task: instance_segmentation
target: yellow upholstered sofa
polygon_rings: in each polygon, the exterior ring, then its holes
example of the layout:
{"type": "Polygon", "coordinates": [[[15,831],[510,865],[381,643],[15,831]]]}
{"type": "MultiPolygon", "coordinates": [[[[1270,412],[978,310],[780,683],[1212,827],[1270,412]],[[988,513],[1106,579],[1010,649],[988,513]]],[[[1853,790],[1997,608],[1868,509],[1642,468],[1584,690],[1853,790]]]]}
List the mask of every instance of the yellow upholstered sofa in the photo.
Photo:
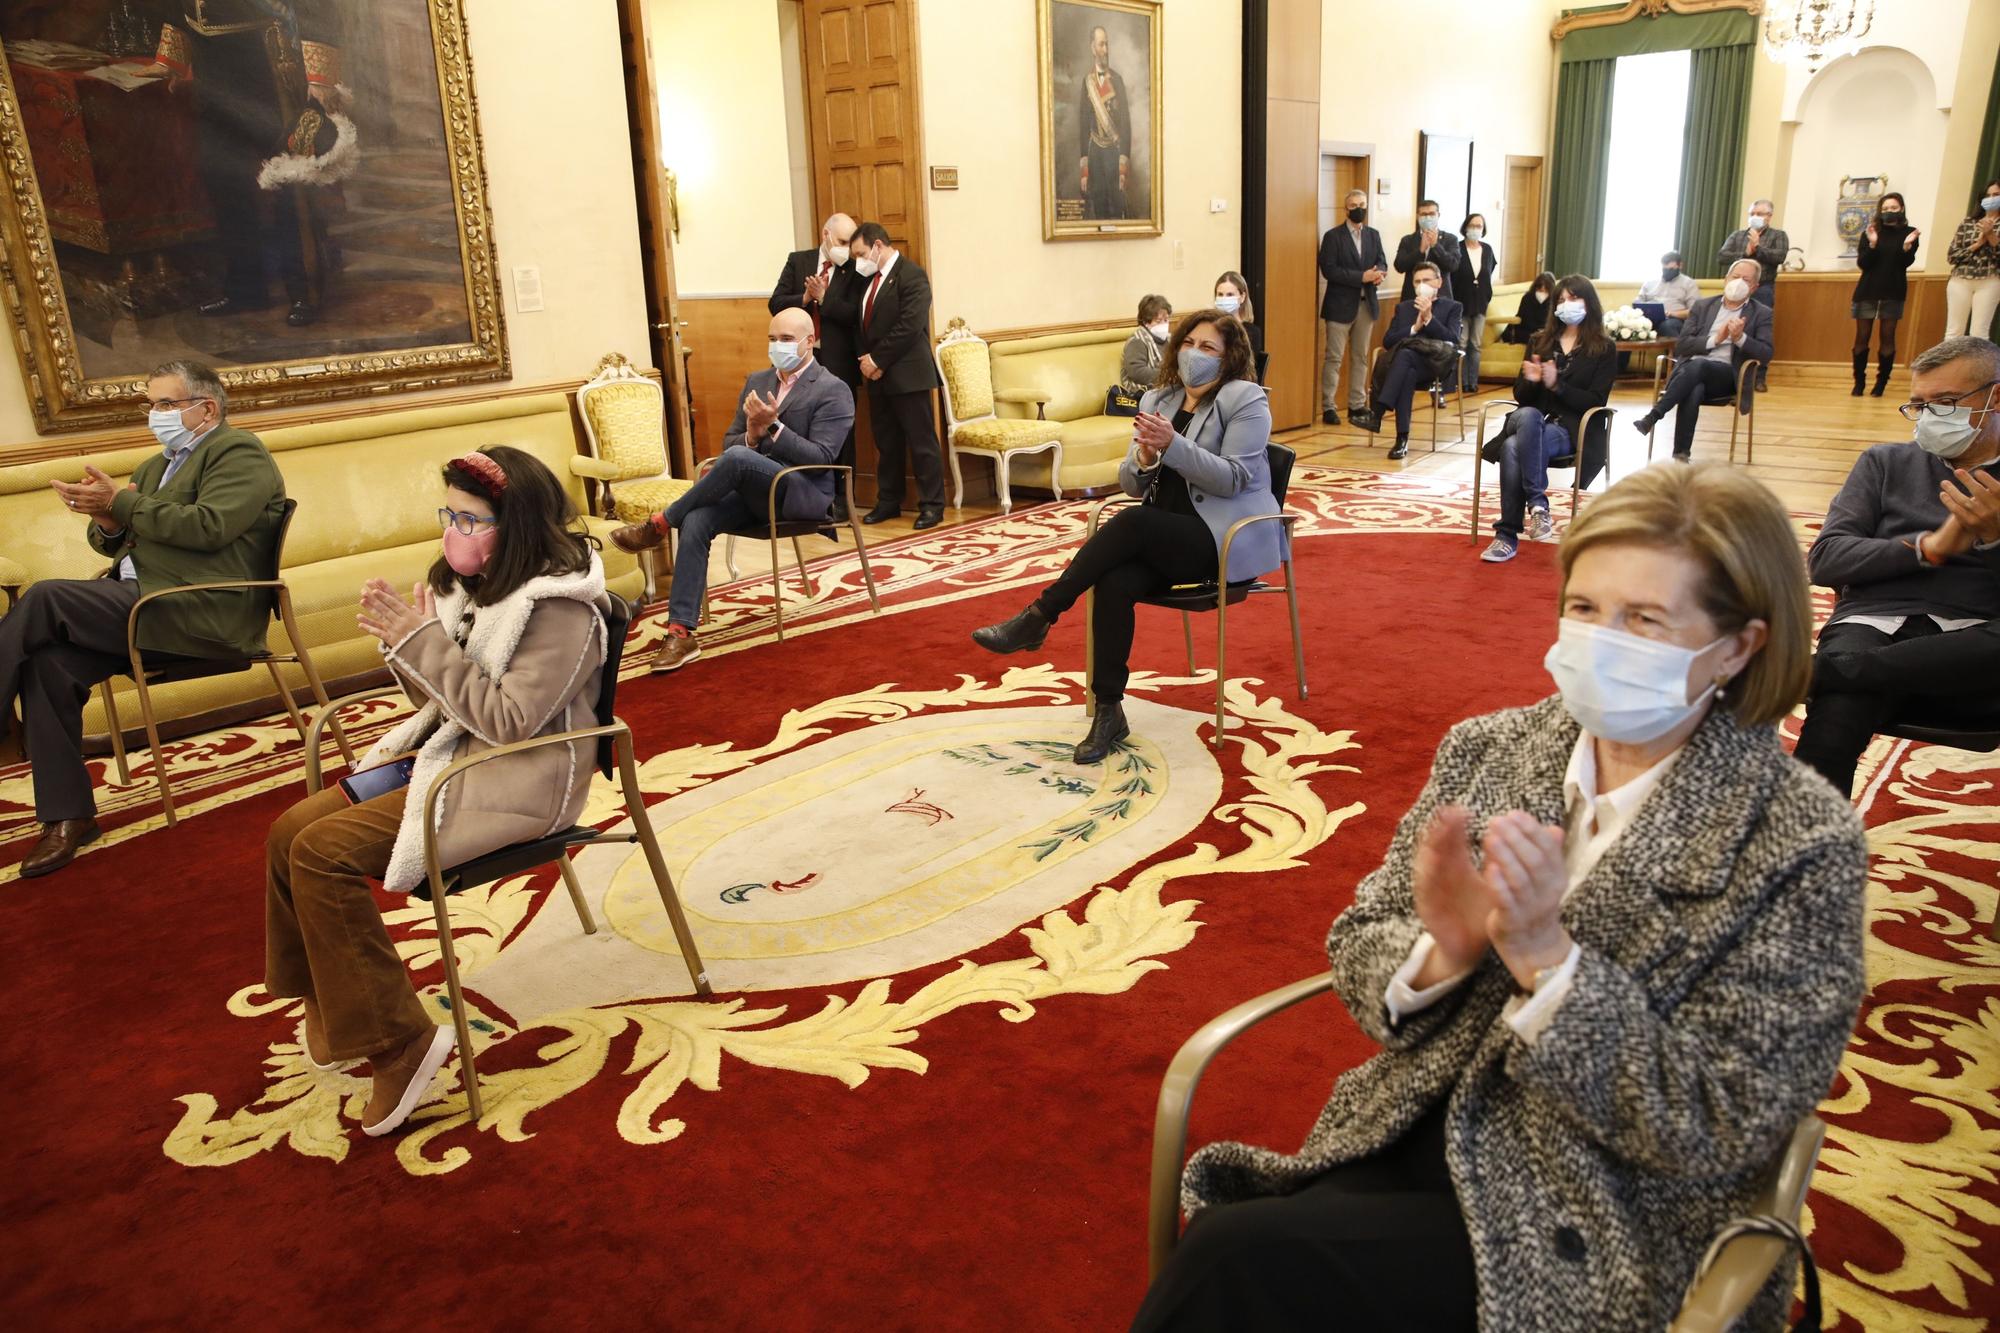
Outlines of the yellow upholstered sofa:
{"type": "MultiPolygon", "coordinates": [[[[1128,449],[1132,432],[1132,418],[1103,415],[1106,391],[1118,382],[1122,347],[1133,330],[1129,325],[1117,328],[994,340],[989,343],[996,412],[999,417],[1042,417],[1059,424],[1061,445],[1060,484],[1064,494],[1116,486],[1117,470],[1128,449]]],[[[1012,485],[1050,489],[1051,454],[1019,456],[1012,465],[1012,485]]]]}
{"type": "MultiPolygon", "coordinates": [[[[1524,347],[1500,341],[1503,330],[1517,322],[1516,315],[1521,299],[1531,286],[1531,281],[1495,285],[1484,328],[1481,346],[1480,381],[1488,383],[1496,382],[1511,384],[1516,377],[1524,358],[1524,347]]],[[[1639,284],[1635,282],[1598,282],[1597,287],[1605,311],[1615,310],[1636,300],[1639,284]]],[[[1724,280],[1718,278],[1698,281],[1702,296],[1719,294],[1724,280]]]]}
{"type": "MultiPolygon", "coordinates": [[[[567,464],[577,453],[568,395],[559,392],[391,412],[257,432],[272,452],[298,508],[288,536],[283,573],[290,588],[301,634],[321,676],[331,682],[380,669],[376,642],[356,628],[355,613],[362,582],[377,575],[402,588],[420,579],[439,551],[440,465],[480,446],[509,445],[535,454],[565,483],[582,511],[584,489],[567,464]]],[[[154,448],[149,446],[0,468],[0,531],[7,535],[0,561],[0,583],[24,585],[40,579],[91,577],[107,565],[85,542],[83,522],[61,506],[48,486],[50,479],[78,480],[85,462],[92,462],[122,484],[154,448]]],[[[279,706],[267,672],[259,667],[242,673],[160,686],[151,693],[160,722],[218,713],[247,717],[279,706]]],[[[606,544],[603,557],[613,591],[636,597],[644,579],[634,559],[606,544]]],[[[100,737],[106,728],[95,695],[84,720],[87,734],[100,737]]],[[[128,723],[140,713],[126,681],[118,709],[128,723]]],[[[614,524],[593,517],[589,527],[602,538],[614,524]]],[[[273,647],[283,645],[283,630],[274,622],[270,631],[273,647]]],[[[292,668],[286,680],[303,691],[303,678],[292,668]]]]}

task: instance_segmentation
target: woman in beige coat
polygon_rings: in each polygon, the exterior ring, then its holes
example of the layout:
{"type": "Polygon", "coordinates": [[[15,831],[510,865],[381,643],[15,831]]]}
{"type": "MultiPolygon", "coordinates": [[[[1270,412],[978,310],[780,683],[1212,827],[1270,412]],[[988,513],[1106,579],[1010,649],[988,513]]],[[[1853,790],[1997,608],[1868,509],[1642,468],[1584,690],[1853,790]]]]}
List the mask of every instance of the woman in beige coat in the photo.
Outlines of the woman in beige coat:
{"type": "MultiPolygon", "coordinates": [[[[583,534],[567,494],[545,466],[522,450],[497,447],[455,460],[444,467],[443,552],[407,603],[379,578],[363,588],[358,624],[381,642],[383,655],[418,710],[361,760],[360,771],[414,755],[408,784],[354,804],[338,785],[298,802],[273,825],[267,843],[267,990],[272,997],[304,999],[303,1044],[308,1062],[323,1072],[366,1060],[375,1086],[361,1123],[369,1136],[386,1134],[406,1121],[450,1053],[455,1035],[421,1004],[371,897],[371,880],[406,893],[425,878],[421,795],[448,764],[486,749],[592,725],[606,649],[604,578],[594,539],[583,534]]],[[[582,810],[593,769],[589,746],[571,744],[505,756],[452,780],[439,807],[438,858],[447,867],[570,826],[582,810]]]]}

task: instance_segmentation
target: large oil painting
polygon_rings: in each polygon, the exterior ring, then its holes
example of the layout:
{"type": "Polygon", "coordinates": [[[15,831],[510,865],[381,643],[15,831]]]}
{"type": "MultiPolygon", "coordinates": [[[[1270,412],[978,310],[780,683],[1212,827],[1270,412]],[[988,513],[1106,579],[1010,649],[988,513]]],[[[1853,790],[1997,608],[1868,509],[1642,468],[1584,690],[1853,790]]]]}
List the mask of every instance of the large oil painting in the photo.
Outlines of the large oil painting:
{"type": "Polygon", "coordinates": [[[1153,0],[1040,0],[1038,57],[1042,146],[1043,223],[1045,240],[1161,235],[1163,227],[1161,108],[1162,10],[1153,0]]]}
{"type": "Polygon", "coordinates": [[[0,151],[8,176],[1,206],[7,302],[40,430],[88,429],[134,422],[144,372],[168,358],[191,357],[223,368],[236,403],[253,407],[505,376],[507,359],[461,0],[0,0],[6,78],[0,81],[0,151]]]}

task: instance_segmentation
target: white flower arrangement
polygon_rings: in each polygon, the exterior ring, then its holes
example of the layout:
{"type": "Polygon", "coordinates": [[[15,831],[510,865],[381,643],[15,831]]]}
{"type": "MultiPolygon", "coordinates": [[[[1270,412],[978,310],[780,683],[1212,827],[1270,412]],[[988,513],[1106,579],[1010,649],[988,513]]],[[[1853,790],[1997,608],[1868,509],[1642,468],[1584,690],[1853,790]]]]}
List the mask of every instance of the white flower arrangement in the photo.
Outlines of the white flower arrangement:
{"type": "Polygon", "coordinates": [[[1651,339],[1654,335],[1654,329],[1649,319],[1634,306],[1629,304],[1604,315],[1604,326],[1614,339],[1620,341],[1637,341],[1651,339]]]}

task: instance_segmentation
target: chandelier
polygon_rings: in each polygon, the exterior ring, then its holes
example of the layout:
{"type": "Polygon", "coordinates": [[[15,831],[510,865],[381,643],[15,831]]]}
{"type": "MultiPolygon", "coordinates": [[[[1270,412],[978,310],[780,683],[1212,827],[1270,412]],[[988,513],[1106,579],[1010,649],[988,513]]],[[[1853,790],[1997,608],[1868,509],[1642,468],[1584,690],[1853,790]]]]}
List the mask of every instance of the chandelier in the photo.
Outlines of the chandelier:
{"type": "Polygon", "coordinates": [[[1804,66],[1809,75],[1816,73],[1826,61],[1856,52],[1872,24],[1875,0],[1770,0],[1763,30],[1765,48],[1775,60],[1804,66]]]}

